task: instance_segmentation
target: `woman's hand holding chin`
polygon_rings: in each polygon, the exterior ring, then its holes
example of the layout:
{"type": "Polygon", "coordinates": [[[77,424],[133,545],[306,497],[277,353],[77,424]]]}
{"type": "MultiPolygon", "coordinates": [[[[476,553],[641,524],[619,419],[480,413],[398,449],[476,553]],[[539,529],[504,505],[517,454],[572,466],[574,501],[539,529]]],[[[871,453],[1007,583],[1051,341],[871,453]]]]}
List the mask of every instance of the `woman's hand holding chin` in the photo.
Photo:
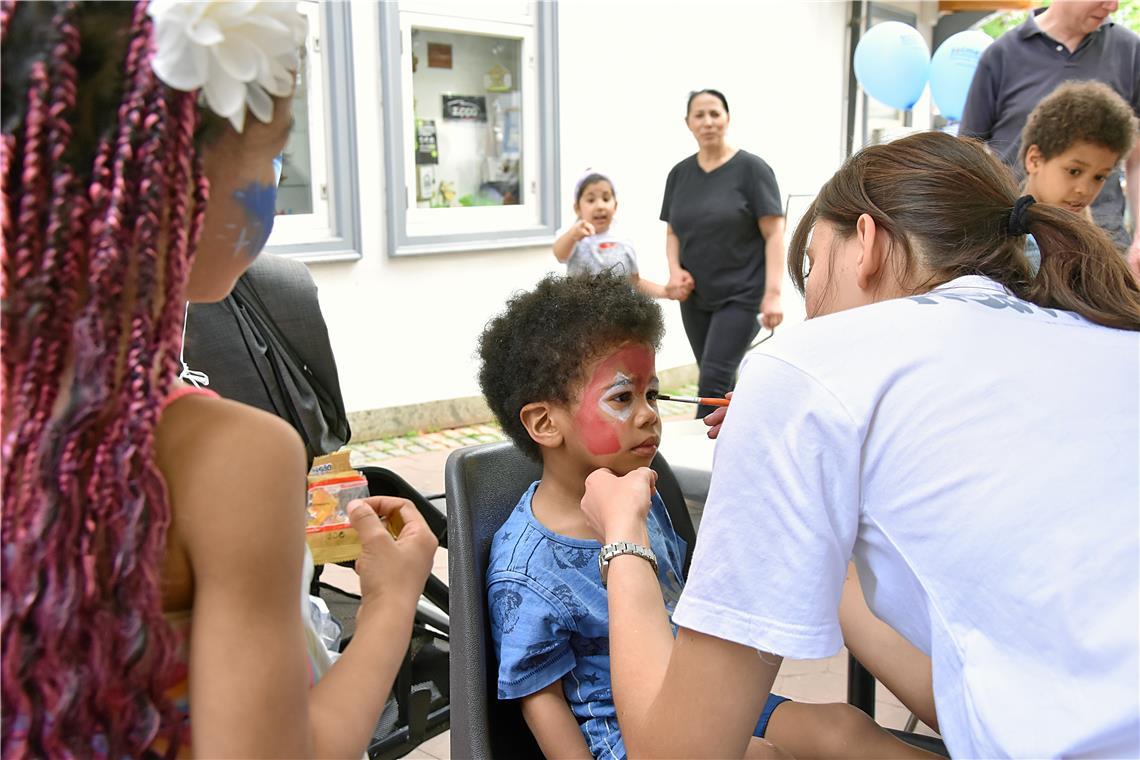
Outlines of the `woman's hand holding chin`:
{"type": "Polygon", "coordinates": [[[607,469],[598,469],[588,476],[585,483],[586,489],[581,502],[582,509],[590,526],[609,543],[623,540],[648,546],[648,539],[646,523],[657,476],[656,472],[647,467],[641,467],[620,477],[607,469]]]}

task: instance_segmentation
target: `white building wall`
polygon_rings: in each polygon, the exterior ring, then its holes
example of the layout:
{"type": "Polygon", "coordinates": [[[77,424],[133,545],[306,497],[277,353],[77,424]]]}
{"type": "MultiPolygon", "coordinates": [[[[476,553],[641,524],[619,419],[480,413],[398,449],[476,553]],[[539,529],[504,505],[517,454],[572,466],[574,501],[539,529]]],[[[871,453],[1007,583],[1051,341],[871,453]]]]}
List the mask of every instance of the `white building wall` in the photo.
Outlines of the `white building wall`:
{"type": "MultiPolygon", "coordinates": [[[[772,165],[783,193],[814,193],[842,161],[848,2],[632,2],[565,0],[558,5],[559,45],[558,53],[563,224],[571,221],[570,196],[573,181],[586,166],[605,169],[615,179],[620,205],[616,223],[635,244],[645,278],[665,280],[664,225],[658,218],[665,177],[673,165],[696,150],[682,119],[688,91],[710,86],[726,92],[733,116],[728,141],[763,157],[772,165]]],[[[360,186],[362,259],[352,262],[311,264],[339,367],[346,407],[352,412],[478,395],[473,354],[480,329],[514,291],[529,287],[545,273],[561,269],[548,248],[390,258],[386,254],[378,5],[354,1],[352,11],[355,99],[360,186]]],[[[676,303],[664,302],[668,332],[657,366],[667,368],[692,363],[676,303]]],[[[802,301],[786,281],[783,302],[791,320],[802,319],[802,301]]]]}

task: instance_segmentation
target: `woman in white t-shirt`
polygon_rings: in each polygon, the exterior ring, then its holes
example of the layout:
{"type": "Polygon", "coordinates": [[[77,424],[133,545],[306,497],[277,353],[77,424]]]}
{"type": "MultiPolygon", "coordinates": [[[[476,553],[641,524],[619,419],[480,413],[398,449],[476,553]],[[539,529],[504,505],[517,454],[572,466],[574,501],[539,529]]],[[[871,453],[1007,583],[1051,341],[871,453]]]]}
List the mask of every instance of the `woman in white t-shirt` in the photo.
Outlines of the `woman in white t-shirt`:
{"type": "MultiPolygon", "coordinates": [[[[849,559],[854,559],[870,610],[931,659],[937,720],[951,754],[974,757],[1083,755],[1138,756],[1140,744],[1140,290],[1106,236],[1078,215],[1021,198],[1007,170],[977,144],[932,131],[856,154],[822,189],[791,240],[788,265],[813,317],[749,358],[719,433],[712,482],[687,586],[672,619],[681,627],[674,643],[650,562],[623,546],[607,566],[615,701],[631,756],[740,756],[782,659],[832,656],[843,644],[837,611],[849,559]],[[1035,275],[1025,258],[1025,235],[1031,231],[1041,246],[1043,263],[1035,275]]],[[[641,469],[621,479],[604,470],[590,475],[583,507],[606,541],[643,544],[652,473],[641,469]]]]}

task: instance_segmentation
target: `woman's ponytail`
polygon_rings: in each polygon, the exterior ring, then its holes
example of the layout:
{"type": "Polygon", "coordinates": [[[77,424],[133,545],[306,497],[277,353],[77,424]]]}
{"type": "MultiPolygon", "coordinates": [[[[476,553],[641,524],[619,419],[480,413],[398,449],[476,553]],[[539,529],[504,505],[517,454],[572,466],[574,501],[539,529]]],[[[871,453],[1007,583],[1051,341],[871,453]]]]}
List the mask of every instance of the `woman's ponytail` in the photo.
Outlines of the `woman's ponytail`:
{"type": "Polygon", "coordinates": [[[1028,195],[1019,198],[1013,173],[979,142],[936,132],[917,133],[889,143],[867,147],[849,159],[823,187],[798,225],[788,252],[788,271],[801,294],[804,288],[803,262],[811,229],[821,219],[832,225],[840,239],[854,235],[859,217],[866,212],[889,237],[897,280],[919,293],[965,275],[982,275],[1001,284],[1018,297],[1043,307],[1067,310],[1103,326],[1140,331],[1140,289],[1120,254],[1104,232],[1071,212],[1034,202],[1028,195]],[[1034,273],[1024,252],[1024,235],[1032,233],[1042,252],[1041,269],[1034,273]]]}
{"type": "Polygon", "coordinates": [[[1041,264],[1036,276],[1018,296],[1040,306],[1072,311],[1095,323],[1114,328],[1140,331],[1140,288],[1112,240],[1097,226],[1069,211],[1037,203],[1026,210],[1027,224],[1041,251],[1041,264]]]}

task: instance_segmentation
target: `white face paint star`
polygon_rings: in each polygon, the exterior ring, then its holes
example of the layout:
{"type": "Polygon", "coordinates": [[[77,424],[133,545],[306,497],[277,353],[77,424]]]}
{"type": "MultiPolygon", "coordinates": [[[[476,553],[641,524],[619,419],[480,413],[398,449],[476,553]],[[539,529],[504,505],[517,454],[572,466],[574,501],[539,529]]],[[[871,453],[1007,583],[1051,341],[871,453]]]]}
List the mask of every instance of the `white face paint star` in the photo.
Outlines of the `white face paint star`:
{"type": "Polygon", "coordinates": [[[248,255],[248,252],[252,244],[252,240],[249,236],[247,227],[243,226],[240,231],[238,239],[235,243],[234,256],[243,255],[248,255]]]}
{"type": "Polygon", "coordinates": [[[598,408],[605,414],[611,417],[624,422],[628,419],[633,409],[632,405],[627,404],[619,405],[615,403],[616,397],[625,392],[632,391],[634,385],[630,377],[619,371],[615,375],[613,380],[604,390],[598,401],[598,408]]]}

